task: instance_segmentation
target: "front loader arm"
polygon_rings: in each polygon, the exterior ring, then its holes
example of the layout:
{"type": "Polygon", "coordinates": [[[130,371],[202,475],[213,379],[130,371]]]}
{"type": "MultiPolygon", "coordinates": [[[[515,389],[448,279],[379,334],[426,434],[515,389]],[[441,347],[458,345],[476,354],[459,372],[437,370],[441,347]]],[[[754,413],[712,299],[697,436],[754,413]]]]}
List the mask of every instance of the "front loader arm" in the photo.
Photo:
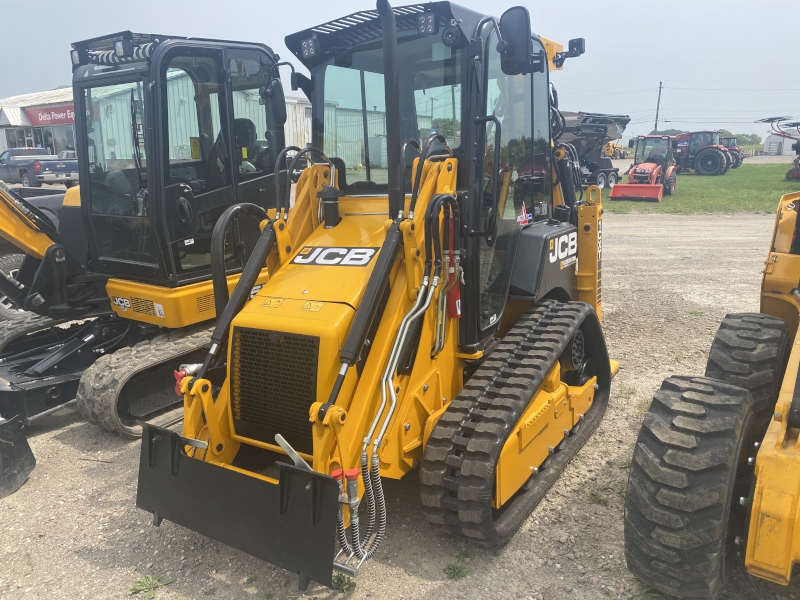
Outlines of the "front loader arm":
{"type": "Polygon", "coordinates": [[[4,183],[0,181],[0,236],[17,247],[23,252],[33,256],[38,259],[42,259],[49,247],[56,243],[53,238],[55,230],[47,232],[47,222],[41,221],[44,217],[29,204],[4,183]]]}

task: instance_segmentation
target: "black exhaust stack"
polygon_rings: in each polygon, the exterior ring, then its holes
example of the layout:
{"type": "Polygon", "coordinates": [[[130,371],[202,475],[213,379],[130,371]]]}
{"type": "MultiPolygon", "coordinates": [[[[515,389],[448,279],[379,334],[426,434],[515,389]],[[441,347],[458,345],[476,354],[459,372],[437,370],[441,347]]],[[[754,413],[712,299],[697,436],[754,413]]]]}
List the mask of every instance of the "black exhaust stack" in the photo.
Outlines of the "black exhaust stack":
{"type": "Polygon", "coordinates": [[[387,0],[377,0],[376,7],[381,19],[383,55],[385,95],[387,146],[389,217],[395,220],[404,206],[404,191],[401,186],[405,166],[401,151],[402,140],[400,131],[399,82],[397,60],[397,34],[395,18],[391,6],[387,0]]]}

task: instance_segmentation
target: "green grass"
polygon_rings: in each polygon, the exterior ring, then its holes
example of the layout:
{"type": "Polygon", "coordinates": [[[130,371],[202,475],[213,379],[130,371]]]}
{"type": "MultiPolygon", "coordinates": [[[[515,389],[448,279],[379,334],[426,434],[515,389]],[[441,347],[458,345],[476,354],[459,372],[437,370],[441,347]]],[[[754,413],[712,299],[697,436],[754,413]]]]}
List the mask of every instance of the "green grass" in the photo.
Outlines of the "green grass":
{"type": "Polygon", "coordinates": [[[129,590],[129,594],[134,595],[144,593],[144,598],[147,600],[152,600],[155,596],[157,589],[170,584],[175,580],[171,578],[162,581],[159,577],[145,576],[144,578],[136,581],[133,587],[129,590]]]}
{"type": "Polygon", "coordinates": [[[464,578],[468,574],[468,569],[463,566],[455,564],[450,564],[442,570],[449,579],[456,579],[456,580],[464,578]]]}
{"type": "Polygon", "coordinates": [[[612,200],[608,198],[609,190],[603,190],[603,208],[613,213],[627,213],[631,212],[648,213],[665,213],[680,214],[750,212],[755,213],[774,213],[782,195],[800,191],[800,181],[784,181],[785,173],[793,166],[789,163],[783,164],[747,164],[746,159],[744,164],[737,169],[731,169],[727,174],[720,176],[699,176],[693,173],[686,173],[678,175],[674,196],[664,196],[661,203],[650,201],[626,201],[612,200]]]}

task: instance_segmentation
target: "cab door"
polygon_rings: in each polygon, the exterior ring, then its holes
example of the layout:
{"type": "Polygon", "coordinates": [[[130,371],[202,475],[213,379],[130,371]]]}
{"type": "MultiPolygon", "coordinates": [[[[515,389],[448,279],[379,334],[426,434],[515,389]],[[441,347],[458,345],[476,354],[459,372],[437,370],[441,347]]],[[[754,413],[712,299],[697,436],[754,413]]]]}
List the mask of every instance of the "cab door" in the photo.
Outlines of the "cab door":
{"type": "MultiPolygon", "coordinates": [[[[493,200],[493,191],[497,188],[498,201],[495,233],[478,239],[476,288],[471,294],[477,305],[477,340],[490,336],[498,326],[507,301],[509,287],[516,256],[521,225],[550,217],[551,209],[549,108],[546,71],[508,76],[502,72],[496,37],[493,33],[486,45],[488,51],[484,100],[485,115],[495,117],[500,124],[500,148],[495,148],[496,127],[493,121],[487,122],[484,139],[483,167],[481,186],[477,193],[480,204],[478,226],[488,223],[493,200]],[[499,180],[494,180],[494,162],[499,159],[499,180]]],[[[538,41],[534,41],[534,52],[544,51],[538,41]]]]}
{"type": "Polygon", "coordinates": [[[229,74],[231,95],[229,99],[232,116],[232,150],[234,173],[237,183],[237,202],[253,203],[265,208],[275,207],[273,170],[278,153],[284,146],[284,132],[282,124],[277,124],[270,100],[261,97],[260,91],[271,74],[274,78],[279,74],[271,69],[275,61],[264,52],[254,49],[228,48],[225,53],[227,70],[229,74]]]}
{"type": "Polygon", "coordinates": [[[215,222],[225,209],[235,202],[235,183],[232,166],[232,143],[228,114],[229,109],[223,49],[183,45],[165,51],[158,63],[161,139],[161,160],[163,183],[163,199],[161,214],[173,270],[173,281],[186,282],[207,276],[209,272],[211,237],[215,222]]]}

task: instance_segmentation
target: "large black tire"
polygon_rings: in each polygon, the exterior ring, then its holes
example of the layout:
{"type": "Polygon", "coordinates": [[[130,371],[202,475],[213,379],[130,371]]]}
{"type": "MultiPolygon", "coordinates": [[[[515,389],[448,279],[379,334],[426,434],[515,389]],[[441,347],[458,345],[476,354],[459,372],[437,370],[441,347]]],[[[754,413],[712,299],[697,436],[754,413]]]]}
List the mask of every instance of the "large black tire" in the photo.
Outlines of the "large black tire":
{"type": "Polygon", "coordinates": [[[595,185],[596,185],[601,189],[605,189],[607,186],[607,177],[604,171],[598,171],[594,176],[595,185]]]}
{"type": "Polygon", "coordinates": [[[753,468],[747,461],[754,449],[754,416],[750,394],[747,390],[708,378],[669,377],[656,393],[639,434],[632,460],[625,501],[624,540],[627,564],[632,573],[646,583],[666,594],[680,598],[717,598],[732,570],[737,553],[736,538],[743,540],[746,534],[746,507],[740,504],[739,498],[749,496],[753,478],[753,468]]]}
{"type": "Polygon", "coordinates": [[[664,196],[672,196],[674,193],[676,182],[676,175],[673,173],[663,185],[664,191],[664,196]]]}
{"type": "Polygon", "coordinates": [[[733,162],[731,168],[734,169],[738,168],[743,162],[743,156],[740,152],[733,150],[730,151],[733,162]]]}
{"type": "Polygon", "coordinates": [[[791,181],[800,179],[800,168],[794,167],[787,171],[785,178],[787,181],[791,181]]]}
{"type": "Polygon", "coordinates": [[[22,171],[20,180],[23,187],[40,187],[41,183],[36,178],[29,175],[27,171],[22,171]]]}
{"type": "Polygon", "coordinates": [[[722,150],[725,157],[725,166],[721,174],[722,175],[726,174],[729,171],[733,164],[733,160],[731,152],[727,150],[722,150]]]}
{"type": "MultiPolygon", "coordinates": [[[[0,256],[0,270],[12,276],[16,275],[20,268],[24,257],[22,254],[8,254],[10,255],[0,256]]],[[[0,320],[5,320],[17,318],[26,312],[17,308],[12,304],[6,295],[0,293],[0,320]]]]}
{"type": "Polygon", "coordinates": [[[757,438],[762,439],[769,424],[780,389],[790,353],[790,340],[786,322],[773,316],[757,313],[727,314],[719,326],[710,350],[705,376],[747,389],[751,393],[755,415],[755,427],[757,438]]]}
{"type": "Polygon", "coordinates": [[[720,175],[725,168],[726,164],[725,155],[719,150],[715,148],[706,148],[698,153],[694,160],[694,169],[698,175],[711,176],[720,175]]]}

